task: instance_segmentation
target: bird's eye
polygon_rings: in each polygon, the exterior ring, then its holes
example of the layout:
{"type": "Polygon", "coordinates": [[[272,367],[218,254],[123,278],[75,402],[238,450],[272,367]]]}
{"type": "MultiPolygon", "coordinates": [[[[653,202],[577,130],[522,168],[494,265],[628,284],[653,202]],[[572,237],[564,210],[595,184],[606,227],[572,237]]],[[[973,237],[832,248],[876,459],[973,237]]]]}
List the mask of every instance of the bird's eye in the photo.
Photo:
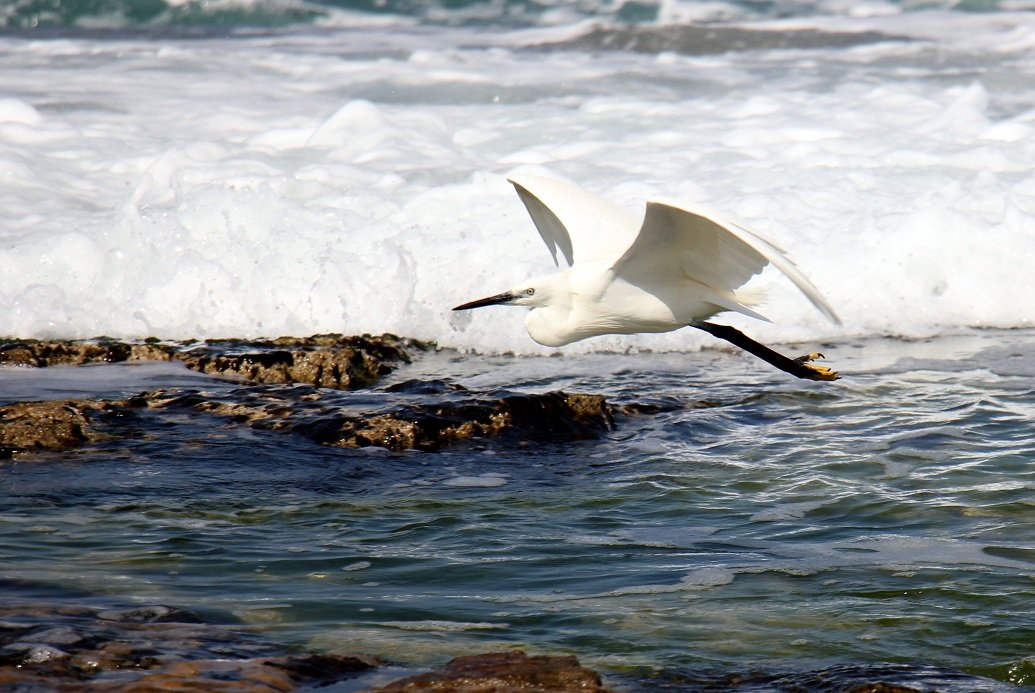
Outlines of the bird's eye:
{"type": "Polygon", "coordinates": [[[535,289],[533,288],[527,288],[524,292],[527,296],[531,296],[535,294],[535,289]]]}

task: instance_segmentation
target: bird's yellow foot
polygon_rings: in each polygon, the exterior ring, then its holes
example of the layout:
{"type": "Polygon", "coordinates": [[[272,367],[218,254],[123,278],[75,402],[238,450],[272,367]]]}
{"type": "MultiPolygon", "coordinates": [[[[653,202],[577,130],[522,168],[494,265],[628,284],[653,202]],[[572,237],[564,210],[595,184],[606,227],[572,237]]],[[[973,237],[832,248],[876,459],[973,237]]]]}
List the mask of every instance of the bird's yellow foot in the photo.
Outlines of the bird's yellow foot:
{"type": "Polygon", "coordinates": [[[823,354],[816,352],[799,357],[793,360],[799,365],[801,369],[798,374],[802,378],[820,381],[832,381],[840,378],[839,374],[834,370],[825,366],[818,365],[810,363],[818,359],[824,358],[823,354]]]}

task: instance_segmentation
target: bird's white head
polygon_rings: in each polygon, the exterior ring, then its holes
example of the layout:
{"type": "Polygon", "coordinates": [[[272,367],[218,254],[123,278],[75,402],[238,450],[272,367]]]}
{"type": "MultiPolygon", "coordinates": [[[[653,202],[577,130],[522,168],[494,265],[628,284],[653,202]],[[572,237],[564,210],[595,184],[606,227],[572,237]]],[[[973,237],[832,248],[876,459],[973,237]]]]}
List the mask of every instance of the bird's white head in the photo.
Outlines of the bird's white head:
{"type": "Polygon", "coordinates": [[[465,310],[494,305],[526,306],[532,309],[526,318],[525,323],[531,337],[537,342],[546,346],[560,346],[573,341],[567,331],[568,319],[571,308],[571,291],[567,289],[567,273],[563,273],[542,277],[505,292],[457,306],[452,310],[465,310]]]}
{"type": "Polygon", "coordinates": [[[491,296],[466,303],[455,307],[453,311],[465,310],[494,305],[503,305],[537,307],[547,304],[550,292],[547,287],[528,283],[519,287],[491,296]]]}

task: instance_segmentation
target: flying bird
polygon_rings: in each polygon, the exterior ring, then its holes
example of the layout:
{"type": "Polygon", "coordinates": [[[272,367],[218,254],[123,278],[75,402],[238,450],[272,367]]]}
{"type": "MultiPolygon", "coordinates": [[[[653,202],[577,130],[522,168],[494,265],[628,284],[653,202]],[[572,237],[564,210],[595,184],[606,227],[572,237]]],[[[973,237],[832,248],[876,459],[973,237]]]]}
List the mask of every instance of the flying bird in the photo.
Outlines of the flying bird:
{"type": "Polygon", "coordinates": [[[712,334],[801,379],[836,380],[837,372],[812,362],[823,355],[819,353],[789,359],[732,327],[705,321],[720,312],[731,311],[768,321],[751,307],[755,302],[751,291],[741,288],[770,263],[782,271],[829,321],[840,325],[840,320],[821,294],[777,245],[745,226],[702,208],[649,200],[642,221],[612,203],[574,185],[551,178],[521,174],[509,178],[558,266],[558,249],[569,267],[556,273],[531,280],[501,293],[454,307],[456,311],[494,305],[530,306],[524,323],[532,339],[545,346],[557,347],[599,335],[667,332],[689,326],[712,334]]]}

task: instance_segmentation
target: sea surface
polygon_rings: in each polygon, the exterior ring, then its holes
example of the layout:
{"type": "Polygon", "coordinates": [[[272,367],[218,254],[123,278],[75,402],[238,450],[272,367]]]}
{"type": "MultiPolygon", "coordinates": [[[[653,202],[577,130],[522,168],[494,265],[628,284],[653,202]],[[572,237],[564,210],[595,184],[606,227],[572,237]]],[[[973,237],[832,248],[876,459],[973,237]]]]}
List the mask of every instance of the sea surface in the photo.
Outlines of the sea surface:
{"type": "MultiPolygon", "coordinates": [[[[648,677],[716,679],[749,672],[800,673],[843,667],[828,691],[880,664],[876,678],[943,691],[1004,691],[1035,683],[1035,556],[1031,418],[1035,417],[1035,333],[996,330],[920,340],[860,340],[831,345],[845,377],[835,383],[802,383],[739,353],[580,355],[557,358],[428,353],[375,388],[338,395],[342,408],[383,407],[408,399],[391,386],[414,380],[459,385],[479,391],[603,393],[613,404],[655,405],[661,413],[617,416],[615,430],[591,441],[518,445],[483,440],[432,453],[329,448],[283,432],[253,430],[218,417],[190,413],[136,423],[142,434],[69,452],[39,454],[0,466],[0,561],[10,602],[33,599],[112,610],[155,605],[186,609],[292,650],[373,653],[405,667],[433,666],[460,654],[516,648],[572,655],[627,687],[648,677]]],[[[170,385],[226,393],[240,387],[161,364],[0,371],[0,388],[29,380],[47,397],[117,396],[170,385]]]]}
{"type": "MultiPolygon", "coordinates": [[[[296,650],[370,652],[411,668],[436,665],[458,654],[522,647],[532,652],[574,654],[618,687],[654,674],[670,682],[749,671],[780,673],[902,665],[906,683],[950,692],[1035,687],[1035,324],[1035,5],[1023,2],[521,2],[13,1],[0,8],[0,336],[11,338],[197,338],[393,332],[440,345],[371,390],[340,394],[342,407],[392,403],[391,384],[413,379],[457,384],[478,391],[598,393],[617,403],[664,404],[658,414],[622,417],[601,440],[513,447],[482,440],[435,453],[337,449],[196,414],[156,424],[151,434],[0,464],[0,599],[37,598],[116,609],[151,603],[186,608],[296,650]],[[834,383],[801,382],[690,332],[591,339],[557,351],[533,344],[516,309],[448,310],[550,270],[553,264],[505,176],[517,172],[559,175],[635,211],[654,197],[705,203],[752,224],[785,248],[844,319],[829,325],[780,275],[762,273],[769,324],[737,316],[725,320],[783,351],[822,351],[844,378],[834,383]]],[[[0,402],[79,396],[121,397],[156,387],[238,388],[164,363],[0,371],[0,402]]]]}

